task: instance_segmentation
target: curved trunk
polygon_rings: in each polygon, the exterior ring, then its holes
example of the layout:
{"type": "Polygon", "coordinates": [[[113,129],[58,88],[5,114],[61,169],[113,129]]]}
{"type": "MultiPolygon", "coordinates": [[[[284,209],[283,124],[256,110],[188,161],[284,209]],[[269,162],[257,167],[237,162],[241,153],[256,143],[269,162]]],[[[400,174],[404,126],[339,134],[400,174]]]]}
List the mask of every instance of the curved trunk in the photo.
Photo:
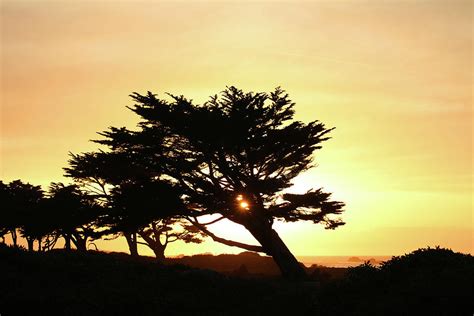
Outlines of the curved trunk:
{"type": "Polygon", "coordinates": [[[163,262],[165,259],[165,255],[164,255],[167,244],[161,244],[159,241],[159,236],[155,236],[155,240],[147,234],[142,232],[139,232],[139,234],[145,242],[146,245],[153,251],[158,262],[163,262]]]}
{"type": "Polygon", "coordinates": [[[255,225],[255,221],[244,225],[254,237],[262,246],[267,254],[272,257],[275,262],[278,266],[281,272],[283,277],[290,279],[304,279],[307,275],[302,265],[297,260],[279,236],[276,231],[272,228],[270,223],[266,223],[261,225],[255,225]]]}

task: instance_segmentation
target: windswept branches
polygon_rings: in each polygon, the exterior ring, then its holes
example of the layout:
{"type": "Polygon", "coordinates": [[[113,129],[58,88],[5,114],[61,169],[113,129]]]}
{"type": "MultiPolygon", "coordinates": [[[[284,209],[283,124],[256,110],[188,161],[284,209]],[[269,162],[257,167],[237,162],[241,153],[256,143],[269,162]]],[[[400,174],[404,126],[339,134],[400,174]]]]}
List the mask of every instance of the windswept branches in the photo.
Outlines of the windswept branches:
{"type": "Polygon", "coordinates": [[[287,193],[282,196],[283,202],[270,206],[268,209],[272,216],[283,219],[288,222],[301,221],[299,220],[311,221],[314,223],[323,223],[327,229],[334,229],[339,226],[344,225],[344,222],[337,218],[332,218],[331,215],[337,215],[342,214],[344,205],[344,203],[336,201],[330,201],[329,199],[332,194],[323,192],[320,188],[317,190],[311,190],[303,194],[291,194],[287,193]]]}
{"type": "MultiPolygon", "coordinates": [[[[129,108],[141,118],[136,131],[113,127],[99,134],[104,138],[95,142],[108,147],[108,152],[89,153],[73,156],[66,171],[67,175],[103,189],[108,185],[110,196],[106,198],[111,213],[131,224],[144,240],[150,239],[154,222],[168,218],[198,217],[203,215],[218,214],[246,228],[262,246],[239,245],[255,251],[263,251],[273,257],[285,276],[298,278],[304,275],[304,271],[272,227],[274,219],[283,219],[288,221],[309,220],[325,224],[327,228],[334,228],[344,223],[337,217],[343,210],[344,203],[329,200],[329,195],[319,190],[307,192],[303,195],[283,195],[283,202],[278,202],[283,190],[291,186],[294,178],[313,166],[314,153],[327,140],[332,129],[317,121],[306,123],[294,120],[294,104],[284,90],[277,88],[272,92],[245,92],[232,85],[200,106],[181,95],[168,94],[169,100],[164,100],[149,92],[143,95],[134,92],[131,96],[135,103],[129,108]],[[240,196],[245,197],[241,208],[236,200],[240,196]],[[174,197],[173,203],[167,205],[168,197],[174,197]]],[[[193,219],[194,226],[218,242],[235,246],[239,243],[215,236],[202,224],[193,219]]],[[[177,238],[164,231],[164,238],[170,240],[177,238]]]]}
{"type": "Polygon", "coordinates": [[[262,246],[251,245],[231,240],[219,237],[207,229],[206,225],[210,225],[209,224],[201,224],[196,218],[192,219],[193,218],[188,218],[188,219],[193,225],[195,227],[201,231],[207,236],[211,237],[214,241],[224,244],[228,246],[241,248],[246,250],[258,252],[265,252],[265,251],[262,246]]]}
{"type": "Polygon", "coordinates": [[[169,219],[164,219],[153,221],[148,225],[139,230],[138,235],[145,241],[140,243],[150,248],[154,252],[157,259],[162,260],[165,256],[164,254],[165,250],[169,244],[178,241],[182,241],[186,243],[199,243],[203,242],[206,235],[195,227],[185,222],[185,220],[178,218],[167,218],[169,219]]]}

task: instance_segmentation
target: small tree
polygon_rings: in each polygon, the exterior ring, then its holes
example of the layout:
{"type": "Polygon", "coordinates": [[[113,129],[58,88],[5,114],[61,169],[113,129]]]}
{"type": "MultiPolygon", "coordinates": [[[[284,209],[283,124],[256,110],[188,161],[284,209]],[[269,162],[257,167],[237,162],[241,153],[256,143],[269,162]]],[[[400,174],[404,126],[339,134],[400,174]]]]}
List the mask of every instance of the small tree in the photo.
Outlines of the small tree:
{"type": "Polygon", "coordinates": [[[86,251],[88,241],[99,238],[102,235],[101,228],[97,226],[99,219],[103,214],[105,210],[95,201],[94,197],[81,191],[77,184],[66,185],[62,183],[51,183],[48,193],[49,197],[45,202],[45,207],[50,213],[52,230],[56,233],[56,237],[64,237],[66,249],[71,249],[71,241],[78,251],[86,251]]]}
{"type": "Polygon", "coordinates": [[[66,174],[97,197],[106,207],[106,212],[102,218],[100,224],[108,228],[104,233],[114,236],[125,236],[131,256],[138,256],[138,244],[142,244],[150,248],[154,253],[158,260],[164,259],[165,250],[168,244],[180,240],[186,242],[198,243],[202,241],[203,233],[182,220],[177,212],[183,209],[183,205],[180,199],[181,192],[167,180],[158,180],[158,173],[151,171],[145,166],[137,158],[133,151],[115,147],[111,144],[109,152],[86,153],[78,155],[71,154],[70,167],[65,168],[66,174]]]}
{"type": "Polygon", "coordinates": [[[139,181],[141,182],[128,183],[114,188],[111,193],[111,199],[110,208],[106,219],[112,231],[133,233],[133,237],[131,242],[128,238],[129,248],[133,248],[132,255],[137,254],[136,244],[141,244],[145,245],[153,251],[157,259],[161,261],[165,258],[165,250],[169,243],[179,240],[197,243],[201,242],[202,233],[180,220],[177,210],[183,210],[184,208],[179,192],[175,187],[166,181],[139,181]],[[138,237],[142,238],[143,242],[138,241],[138,237]],[[136,241],[134,247],[132,241],[136,241]]]}
{"type": "Polygon", "coordinates": [[[136,176],[138,171],[123,154],[119,153],[98,151],[100,152],[77,154],[70,154],[69,167],[64,168],[67,177],[71,177],[84,190],[95,197],[96,201],[104,207],[105,211],[105,215],[100,221],[100,226],[107,227],[105,235],[112,235],[114,239],[118,236],[124,236],[127,242],[131,256],[138,256],[137,241],[137,228],[133,225],[126,224],[123,220],[125,218],[119,209],[113,207],[113,200],[114,196],[111,192],[115,192],[116,197],[118,192],[121,192],[117,189],[122,183],[126,183],[130,179],[129,175],[136,176]]]}
{"type": "Polygon", "coordinates": [[[155,220],[139,230],[139,235],[144,241],[142,244],[152,250],[158,260],[161,261],[165,259],[165,251],[168,245],[177,241],[182,241],[186,243],[202,243],[206,235],[195,227],[184,220],[179,218],[167,218],[163,219],[155,220]]]}
{"type": "Polygon", "coordinates": [[[12,235],[13,244],[17,246],[17,228],[20,232],[21,236],[27,240],[28,251],[33,251],[34,241],[37,240],[39,250],[41,250],[41,242],[43,237],[48,234],[49,226],[48,220],[42,210],[41,205],[44,197],[44,193],[40,186],[35,186],[28,183],[24,183],[20,180],[16,180],[8,183],[8,189],[9,201],[7,211],[9,214],[9,229],[12,235]]]}

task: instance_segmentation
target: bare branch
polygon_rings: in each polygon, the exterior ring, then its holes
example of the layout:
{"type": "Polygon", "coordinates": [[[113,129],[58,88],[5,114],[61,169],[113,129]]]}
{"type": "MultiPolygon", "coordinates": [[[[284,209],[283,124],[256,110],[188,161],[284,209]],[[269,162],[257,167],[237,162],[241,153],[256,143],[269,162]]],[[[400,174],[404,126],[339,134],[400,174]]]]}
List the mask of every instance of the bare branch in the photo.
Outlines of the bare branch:
{"type": "Polygon", "coordinates": [[[218,218],[209,222],[205,223],[198,223],[201,225],[210,225],[220,221],[226,218],[227,217],[222,216],[218,218]]]}
{"type": "Polygon", "coordinates": [[[215,241],[229,246],[236,247],[237,247],[251,251],[260,252],[264,252],[265,254],[265,250],[261,246],[251,245],[226,239],[217,236],[208,230],[204,225],[200,224],[197,220],[195,221],[192,220],[188,218],[189,221],[196,227],[215,241]]]}

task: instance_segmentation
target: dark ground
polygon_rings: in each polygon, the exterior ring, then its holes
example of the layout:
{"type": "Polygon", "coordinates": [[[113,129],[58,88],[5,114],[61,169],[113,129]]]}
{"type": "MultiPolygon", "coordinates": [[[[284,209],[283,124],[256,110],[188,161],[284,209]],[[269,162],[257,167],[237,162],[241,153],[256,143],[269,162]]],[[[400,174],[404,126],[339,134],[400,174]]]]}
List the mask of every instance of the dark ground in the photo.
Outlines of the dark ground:
{"type": "Polygon", "coordinates": [[[302,282],[289,282],[272,275],[272,263],[266,258],[248,254],[238,255],[187,257],[170,261],[168,265],[159,265],[149,258],[134,259],[124,254],[107,254],[99,252],[80,253],[57,250],[44,253],[30,253],[0,245],[0,312],[2,316],[17,315],[273,315],[473,315],[474,257],[453,252],[446,249],[420,249],[410,254],[392,259],[378,268],[368,265],[347,269],[311,267],[310,280],[302,282]],[[220,273],[211,270],[192,268],[182,263],[203,267],[205,262],[220,273]]]}

